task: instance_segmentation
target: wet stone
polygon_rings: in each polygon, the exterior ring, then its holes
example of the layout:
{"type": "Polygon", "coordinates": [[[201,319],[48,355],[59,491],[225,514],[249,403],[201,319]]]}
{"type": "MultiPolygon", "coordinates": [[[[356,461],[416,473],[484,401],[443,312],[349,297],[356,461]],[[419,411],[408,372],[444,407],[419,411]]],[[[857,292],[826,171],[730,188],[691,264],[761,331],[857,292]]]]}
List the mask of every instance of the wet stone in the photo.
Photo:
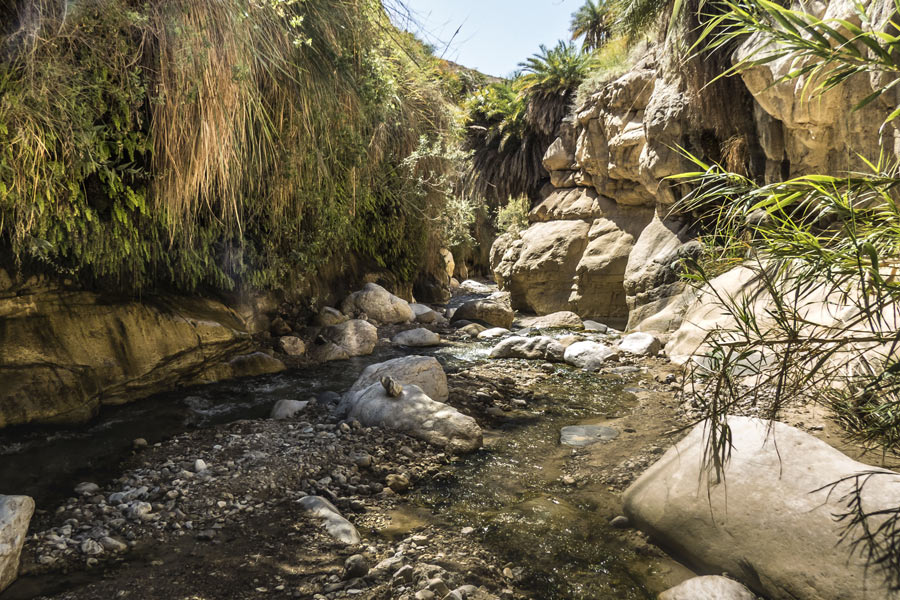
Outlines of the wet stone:
{"type": "Polygon", "coordinates": [[[612,428],[596,425],[579,425],[563,427],[560,434],[560,443],[564,445],[580,447],[603,441],[609,441],[618,437],[619,432],[612,428]]]}

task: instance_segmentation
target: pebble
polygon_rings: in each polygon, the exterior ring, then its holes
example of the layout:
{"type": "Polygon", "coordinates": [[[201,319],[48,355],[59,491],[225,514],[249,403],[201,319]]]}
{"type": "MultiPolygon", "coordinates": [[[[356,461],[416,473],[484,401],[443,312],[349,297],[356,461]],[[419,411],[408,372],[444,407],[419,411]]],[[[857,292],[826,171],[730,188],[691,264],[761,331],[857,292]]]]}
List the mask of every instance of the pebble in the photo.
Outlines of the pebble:
{"type": "Polygon", "coordinates": [[[408,478],[401,474],[389,474],[385,480],[388,487],[396,493],[400,493],[408,490],[410,486],[410,482],[408,478]]]}
{"type": "Polygon", "coordinates": [[[146,439],[142,438],[137,438],[133,440],[132,445],[134,449],[142,449],[147,447],[148,443],[146,439]]]}
{"type": "Polygon", "coordinates": [[[89,482],[82,482],[75,486],[74,491],[76,494],[88,496],[95,494],[100,490],[100,486],[95,483],[89,482]]]}
{"type": "Polygon", "coordinates": [[[206,471],[208,467],[207,463],[202,459],[197,459],[194,463],[194,473],[200,473],[206,471]]]}
{"type": "Polygon", "coordinates": [[[364,557],[358,553],[347,558],[344,564],[344,579],[353,579],[363,577],[367,575],[369,571],[368,563],[364,557]]]}

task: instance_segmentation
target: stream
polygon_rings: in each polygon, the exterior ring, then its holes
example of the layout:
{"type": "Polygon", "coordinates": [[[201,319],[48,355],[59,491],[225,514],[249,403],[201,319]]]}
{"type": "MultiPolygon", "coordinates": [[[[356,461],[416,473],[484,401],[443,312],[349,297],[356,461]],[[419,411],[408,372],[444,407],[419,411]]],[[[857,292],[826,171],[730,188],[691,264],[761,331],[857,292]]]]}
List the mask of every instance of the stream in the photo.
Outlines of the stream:
{"type": "MultiPolygon", "coordinates": [[[[591,481],[575,487],[561,481],[567,459],[583,450],[560,445],[559,428],[613,417],[633,407],[643,374],[633,367],[622,374],[590,374],[558,364],[553,375],[530,390],[538,400],[512,412],[497,428],[485,431],[485,449],[456,461],[449,476],[420,484],[392,517],[392,526],[379,533],[385,537],[400,536],[424,524],[458,528],[471,527],[484,544],[520,568],[519,587],[548,600],[607,598],[626,600],[655,598],[676,563],[640,556],[616,535],[608,522],[620,499],[603,483],[591,481]]],[[[86,427],[71,429],[21,429],[4,432],[0,439],[0,494],[28,494],[35,498],[39,507],[53,507],[64,500],[78,481],[102,482],[116,476],[118,464],[131,451],[133,440],[140,437],[152,444],[183,432],[244,419],[266,418],[273,404],[283,398],[303,399],[346,390],[366,365],[411,353],[381,347],[371,356],[294,370],[278,374],[175,391],[123,406],[104,408],[99,419],[86,427]]],[[[488,362],[488,342],[451,343],[419,354],[435,355],[449,374],[488,362]]]]}

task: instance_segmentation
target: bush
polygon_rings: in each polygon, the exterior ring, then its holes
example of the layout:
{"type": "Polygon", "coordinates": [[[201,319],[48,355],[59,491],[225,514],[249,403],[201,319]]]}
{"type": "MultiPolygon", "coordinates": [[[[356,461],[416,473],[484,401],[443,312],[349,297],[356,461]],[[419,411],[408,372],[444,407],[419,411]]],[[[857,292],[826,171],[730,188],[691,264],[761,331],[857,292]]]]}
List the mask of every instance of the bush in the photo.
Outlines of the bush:
{"type": "Polygon", "coordinates": [[[530,202],[526,197],[510,198],[508,203],[497,212],[496,219],[496,228],[499,233],[509,233],[518,236],[520,232],[528,228],[529,224],[528,215],[530,211],[530,202]]]}

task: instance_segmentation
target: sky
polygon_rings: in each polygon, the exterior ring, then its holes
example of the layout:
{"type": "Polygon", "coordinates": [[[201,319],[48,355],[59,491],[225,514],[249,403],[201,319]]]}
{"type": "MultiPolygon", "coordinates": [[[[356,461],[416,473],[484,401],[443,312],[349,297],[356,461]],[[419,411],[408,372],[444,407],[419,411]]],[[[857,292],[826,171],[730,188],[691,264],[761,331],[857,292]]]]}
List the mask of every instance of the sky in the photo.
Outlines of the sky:
{"type": "Polygon", "coordinates": [[[408,15],[394,15],[394,21],[398,26],[413,32],[437,48],[436,55],[493,76],[506,77],[517,69],[517,65],[539,50],[540,43],[552,47],[559,39],[570,39],[569,27],[572,14],[583,4],[584,0],[400,0],[409,11],[408,15]]]}

